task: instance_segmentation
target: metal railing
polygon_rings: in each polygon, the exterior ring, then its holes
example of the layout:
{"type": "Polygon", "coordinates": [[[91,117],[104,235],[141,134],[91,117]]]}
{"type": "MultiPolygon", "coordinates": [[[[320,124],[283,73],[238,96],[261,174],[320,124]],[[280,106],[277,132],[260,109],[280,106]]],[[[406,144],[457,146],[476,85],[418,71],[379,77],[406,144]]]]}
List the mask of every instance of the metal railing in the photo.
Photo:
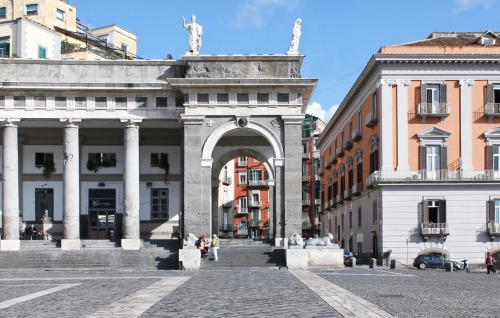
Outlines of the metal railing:
{"type": "Polygon", "coordinates": [[[495,116],[500,116],[500,103],[487,103],[485,106],[485,110],[484,110],[486,115],[495,116]]]}
{"type": "Polygon", "coordinates": [[[424,235],[437,235],[442,236],[450,234],[449,226],[448,223],[421,223],[421,234],[424,235]]]}
{"type": "Polygon", "coordinates": [[[310,175],[303,175],[302,177],[302,181],[305,182],[311,181],[310,180],[310,175]]]}
{"type": "Polygon", "coordinates": [[[376,183],[381,182],[411,182],[434,181],[459,182],[468,181],[472,182],[485,181],[500,181],[500,171],[486,170],[429,170],[419,170],[415,171],[376,171],[367,177],[366,182],[368,186],[372,186],[376,183]]]}
{"type": "Polygon", "coordinates": [[[303,199],[302,201],[302,205],[310,205],[310,200],[308,199],[303,199]]]}
{"type": "Polygon", "coordinates": [[[251,186],[267,186],[267,180],[248,180],[248,185],[251,186]]]}
{"type": "Polygon", "coordinates": [[[261,206],[261,202],[259,201],[255,201],[251,200],[250,202],[249,200],[249,206],[252,207],[259,207],[261,206]]]}
{"type": "Polygon", "coordinates": [[[449,104],[447,103],[420,103],[418,106],[418,114],[422,116],[422,115],[429,116],[448,116],[449,114],[449,104]]]}
{"type": "Polygon", "coordinates": [[[492,221],[488,225],[488,233],[491,235],[500,235],[500,223],[496,223],[492,221]]]}

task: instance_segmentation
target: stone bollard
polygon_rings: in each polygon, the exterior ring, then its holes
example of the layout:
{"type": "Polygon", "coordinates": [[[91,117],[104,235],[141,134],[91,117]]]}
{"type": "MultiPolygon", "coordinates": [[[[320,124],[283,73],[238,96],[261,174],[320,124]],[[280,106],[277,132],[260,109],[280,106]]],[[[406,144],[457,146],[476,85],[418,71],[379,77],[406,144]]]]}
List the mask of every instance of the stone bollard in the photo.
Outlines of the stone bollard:
{"type": "Polygon", "coordinates": [[[392,269],[396,270],[397,268],[397,261],[394,259],[393,258],[390,262],[390,269],[392,269]]]}
{"type": "Polygon", "coordinates": [[[377,260],[375,258],[371,258],[369,262],[369,268],[373,269],[374,268],[377,266],[377,260]]]}
{"type": "Polygon", "coordinates": [[[453,263],[451,262],[449,262],[445,264],[446,273],[447,272],[453,272],[453,263]]]}
{"type": "Polygon", "coordinates": [[[353,257],[350,259],[349,266],[350,267],[355,267],[356,263],[356,259],[357,258],[353,257]]]}

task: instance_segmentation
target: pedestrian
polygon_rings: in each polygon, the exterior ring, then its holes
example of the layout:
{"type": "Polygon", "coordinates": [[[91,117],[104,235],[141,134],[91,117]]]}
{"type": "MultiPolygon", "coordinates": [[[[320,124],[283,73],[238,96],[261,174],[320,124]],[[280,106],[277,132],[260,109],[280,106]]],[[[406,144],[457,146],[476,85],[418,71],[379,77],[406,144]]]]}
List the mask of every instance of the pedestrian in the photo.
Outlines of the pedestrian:
{"type": "Polygon", "coordinates": [[[213,234],[212,239],[210,244],[211,250],[213,254],[214,258],[214,261],[218,261],[218,256],[217,252],[219,247],[219,239],[216,234],[213,234]]]}
{"type": "Polygon", "coordinates": [[[494,268],[494,260],[492,256],[491,257],[490,252],[487,252],[487,256],[485,262],[486,260],[487,270],[487,274],[490,274],[490,270],[492,273],[496,273],[496,270],[494,268]]]}
{"type": "Polygon", "coordinates": [[[201,236],[198,241],[198,249],[199,249],[201,253],[201,257],[206,261],[208,256],[207,253],[207,251],[205,247],[205,237],[203,236],[201,236]]]}

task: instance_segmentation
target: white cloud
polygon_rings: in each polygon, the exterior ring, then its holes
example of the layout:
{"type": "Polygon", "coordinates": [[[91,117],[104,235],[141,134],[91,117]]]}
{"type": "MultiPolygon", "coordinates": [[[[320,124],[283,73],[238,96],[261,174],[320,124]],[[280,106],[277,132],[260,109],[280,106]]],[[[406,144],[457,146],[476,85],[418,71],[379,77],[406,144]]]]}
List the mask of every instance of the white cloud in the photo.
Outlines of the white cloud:
{"type": "Polygon", "coordinates": [[[454,0],[458,5],[460,9],[468,9],[477,6],[481,6],[487,8],[489,7],[494,0],[454,0]]]}
{"type": "Polygon", "coordinates": [[[339,106],[339,104],[334,105],[330,106],[330,108],[326,110],[325,118],[324,122],[327,123],[332,117],[337,110],[339,106]]]}
{"type": "Polygon", "coordinates": [[[247,0],[242,4],[238,8],[239,12],[235,16],[236,21],[236,25],[242,28],[249,27],[258,27],[264,25],[265,21],[268,16],[272,16],[278,8],[283,7],[288,10],[294,9],[301,0],[247,0]]]}
{"type": "Polygon", "coordinates": [[[313,104],[309,104],[306,110],[306,113],[311,115],[315,116],[324,121],[325,111],[322,109],[320,104],[316,102],[311,103],[313,104]]]}

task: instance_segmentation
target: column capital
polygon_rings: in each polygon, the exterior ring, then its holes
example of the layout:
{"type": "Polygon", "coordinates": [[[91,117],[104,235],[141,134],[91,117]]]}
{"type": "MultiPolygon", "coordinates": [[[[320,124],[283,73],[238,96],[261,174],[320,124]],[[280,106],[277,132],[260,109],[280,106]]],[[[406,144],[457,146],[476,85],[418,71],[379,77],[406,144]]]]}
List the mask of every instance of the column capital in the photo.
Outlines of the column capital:
{"type": "Polygon", "coordinates": [[[398,81],[395,79],[381,79],[380,81],[380,85],[382,86],[386,85],[390,87],[395,86],[399,85],[398,84],[398,81]]]}
{"type": "Polygon", "coordinates": [[[211,168],[213,164],[213,159],[211,158],[207,159],[201,159],[201,166],[203,167],[207,167],[211,168]]]}
{"type": "Polygon", "coordinates": [[[179,123],[182,125],[199,125],[203,124],[205,117],[206,116],[193,115],[189,115],[181,114],[181,115],[179,119],[179,123]]]}
{"type": "Polygon", "coordinates": [[[401,80],[397,80],[397,85],[401,85],[400,84],[405,87],[409,86],[410,84],[410,80],[406,79],[399,79],[401,80]]]}
{"type": "Polygon", "coordinates": [[[277,167],[281,167],[285,165],[285,159],[283,158],[274,158],[274,165],[277,167]]]}
{"type": "Polygon", "coordinates": [[[465,85],[469,87],[473,86],[474,82],[474,80],[470,79],[460,79],[459,81],[459,85],[461,86],[465,86],[465,85]]]}
{"type": "Polygon", "coordinates": [[[120,119],[120,120],[122,127],[127,128],[139,128],[139,127],[142,123],[142,119],[120,119]]]}
{"type": "Polygon", "coordinates": [[[282,115],[281,118],[282,119],[284,124],[287,125],[303,125],[304,115],[282,115]]]}
{"type": "Polygon", "coordinates": [[[2,118],[4,119],[0,119],[0,127],[15,127],[17,128],[21,122],[21,119],[15,118],[2,118]]]}
{"type": "Polygon", "coordinates": [[[78,128],[80,125],[82,121],[82,119],[76,118],[62,118],[61,117],[60,122],[65,128],[78,128]]]}

